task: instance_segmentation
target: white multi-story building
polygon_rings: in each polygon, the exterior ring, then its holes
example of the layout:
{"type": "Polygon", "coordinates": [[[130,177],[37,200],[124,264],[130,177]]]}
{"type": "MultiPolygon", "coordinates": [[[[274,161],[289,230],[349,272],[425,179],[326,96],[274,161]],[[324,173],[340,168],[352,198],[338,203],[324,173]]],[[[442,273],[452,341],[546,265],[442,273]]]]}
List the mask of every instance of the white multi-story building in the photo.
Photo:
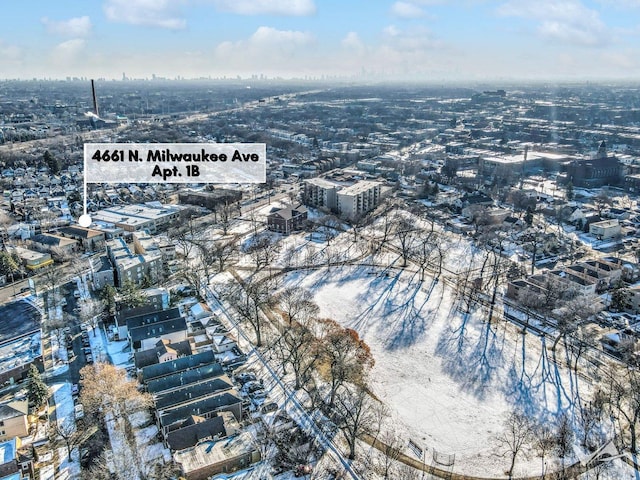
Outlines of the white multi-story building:
{"type": "Polygon", "coordinates": [[[355,184],[341,190],[337,194],[337,208],[340,213],[346,217],[352,219],[374,208],[380,203],[381,197],[381,183],[373,181],[360,181],[355,184]]]}
{"type": "Polygon", "coordinates": [[[321,178],[310,178],[312,179],[305,180],[303,198],[305,204],[315,207],[323,207],[330,210],[333,210],[337,208],[337,193],[342,187],[337,184],[321,178]]]}

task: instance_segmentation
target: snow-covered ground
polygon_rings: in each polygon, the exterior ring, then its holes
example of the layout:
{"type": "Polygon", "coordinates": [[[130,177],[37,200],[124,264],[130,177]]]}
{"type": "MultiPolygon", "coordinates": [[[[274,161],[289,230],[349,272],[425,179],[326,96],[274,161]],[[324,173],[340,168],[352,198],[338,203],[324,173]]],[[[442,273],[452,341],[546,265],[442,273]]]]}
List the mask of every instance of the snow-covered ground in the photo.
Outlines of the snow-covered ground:
{"type": "Polygon", "coordinates": [[[55,412],[56,420],[60,426],[61,425],[70,418],[74,419],[74,406],[71,389],[71,384],[67,382],[62,383],[55,383],[50,388],[52,392],[55,403],[55,412]]]}
{"type": "Polygon", "coordinates": [[[59,343],[59,339],[65,338],[58,335],[54,332],[50,336],[51,354],[53,361],[53,368],[48,373],[49,376],[57,376],[67,372],[69,368],[68,363],[68,353],[65,345],[59,343]]]}
{"type": "MultiPolygon", "coordinates": [[[[62,383],[56,383],[51,386],[55,403],[55,411],[56,421],[63,430],[67,430],[70,424],[74,429],[75,422],[74,403],[72,397],[71,384],[67,382],[62,383]]],[[[72,451],[69,458],[66,446],[62,446],[57,449],[58,459],[58,467],[55,476],[48,477],[49,473],[41,473],[41,478],[54,478],[64,480],[74,479],[79,478],[80,472],[79,452],[77,448],[72,451]]],[[[54,467],[42,470],[48,471],[54,467]]]]}
{"type": "MultiPolygon", "coordinates": [[[[345,326],[355,329],[371,347],[376,363],[371,375],[371,381],[375,394],[390,406],[395,422],[403,426],[406,442],[410,439],[429,450],[428,463],[434,449],[441,453],[455,454],[455,472],[485,476],[501,476],[508,468],[508,460],[497,438],[504,428],[504,421],[514,407],[541,421],[552,421],[565,411],[572,417],[578,397],[590,390],[584,378],[577,385],[575,376],[552,361],[539,337],[520,334],[512,325],[503,323],[491,324],[484,322],[487,313],[476,311],[466,317],[456,309],[452,289],[443,282],[428,280],[421,285],[414,273],[400,271],[379,275],[369,267],[334,267],[329,269],[289,273],[284,285],[297,285],[311,290],[321,310],[321,316],[334,318],[345,326]]],[[[531,455],[529,459],[518,460],[514,474],[539,474],[540,460],[531,455]]]]}

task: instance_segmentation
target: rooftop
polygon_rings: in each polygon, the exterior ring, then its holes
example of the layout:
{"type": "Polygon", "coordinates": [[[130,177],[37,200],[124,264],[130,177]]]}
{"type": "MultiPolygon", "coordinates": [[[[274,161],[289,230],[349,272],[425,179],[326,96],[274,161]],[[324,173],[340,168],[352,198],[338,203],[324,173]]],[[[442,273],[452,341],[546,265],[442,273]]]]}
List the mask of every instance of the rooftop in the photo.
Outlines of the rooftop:
{"type": "Polygon", "coordinates": [[[41,314],[35,306],[25,300],[20,300],[0,305],[0,344],[20,337],[40,330],[41,314]]]}
{"type": "Polygon", "coordinates": [[[193,448],[177,452],[174,456],[175,461],[181,464],[184,471],[187,475],[191,472],[198,470],[210,465],[227,461],[227,460],[251,453],[255,451],[256,447],[251,435],[249,432],[244,432],[235,436],[216,441],[205,441],[193,448]]]}
{"type": "Polygon", "coordinates": [[[339,195],[356,195],[367,191],[373,188],[378,187],[382,184],[380,182],[370,181],[360,181],[352,185],[343,189],[339,193],[339,195]]]}

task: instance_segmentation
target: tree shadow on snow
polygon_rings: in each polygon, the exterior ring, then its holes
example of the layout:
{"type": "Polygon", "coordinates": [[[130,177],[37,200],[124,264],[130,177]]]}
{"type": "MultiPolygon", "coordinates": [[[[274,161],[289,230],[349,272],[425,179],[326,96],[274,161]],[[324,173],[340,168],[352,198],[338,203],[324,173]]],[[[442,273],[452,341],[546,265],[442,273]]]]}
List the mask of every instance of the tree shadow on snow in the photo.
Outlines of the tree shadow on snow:
{"type": "Polygon", "coordinates": [[[490,322],[483,322],[477,325],[477,320],[470,324],[470,314],[464,314],[460,326],[444,330],[439,340],[436,352],[442,359],[442,365],[444,372],[459,383],[461,388],[480,399],[484,399],[491,386],[496,375],[504,363],[504,354],[505,336],[499,332],[495,325],[490,322]]]}

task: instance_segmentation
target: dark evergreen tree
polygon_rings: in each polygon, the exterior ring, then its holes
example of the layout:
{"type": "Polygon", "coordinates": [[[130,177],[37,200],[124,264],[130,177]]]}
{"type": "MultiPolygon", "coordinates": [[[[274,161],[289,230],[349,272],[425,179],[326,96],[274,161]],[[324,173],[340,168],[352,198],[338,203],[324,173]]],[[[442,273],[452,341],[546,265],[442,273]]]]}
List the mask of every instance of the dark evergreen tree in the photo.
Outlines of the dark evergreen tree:
{"type": "Polygon", "coordinates": [[[610,308],[615,311],[623,311],[627,309],[630,305],[630,298],[631,294],[622,281],[617,281],[611,293],[611,297],[610,308]]]}
{"type": "Polygon", "coordinates": [[[49,391],[48,393],[48,388],[42,379],[39,371],[36,366],[32,364],[29,369],[27,380],[28,400],[38,411],[47,402],[49,391]]]}
{"type": "Polygon", "coordinates": [[[43,156],[43,160],[53,175],[57,175],[60,171],[60,164],[59,160],[52,155],[47,149],[43,156]]]}
{"type": "Polygon", "coordinates": [[[527,207],[524,220],[527,225],[530,226],[533,224],[534,214],[533,216],[533,211],[531,207],[527,207]]]}
{"type": "Polygon", "coordinates": [[[574,197],[574,191],[572,182],[568,182],[566,186],[566,191],[565,193],[567,202],[568,201],[572,201],[574,197]]]}

